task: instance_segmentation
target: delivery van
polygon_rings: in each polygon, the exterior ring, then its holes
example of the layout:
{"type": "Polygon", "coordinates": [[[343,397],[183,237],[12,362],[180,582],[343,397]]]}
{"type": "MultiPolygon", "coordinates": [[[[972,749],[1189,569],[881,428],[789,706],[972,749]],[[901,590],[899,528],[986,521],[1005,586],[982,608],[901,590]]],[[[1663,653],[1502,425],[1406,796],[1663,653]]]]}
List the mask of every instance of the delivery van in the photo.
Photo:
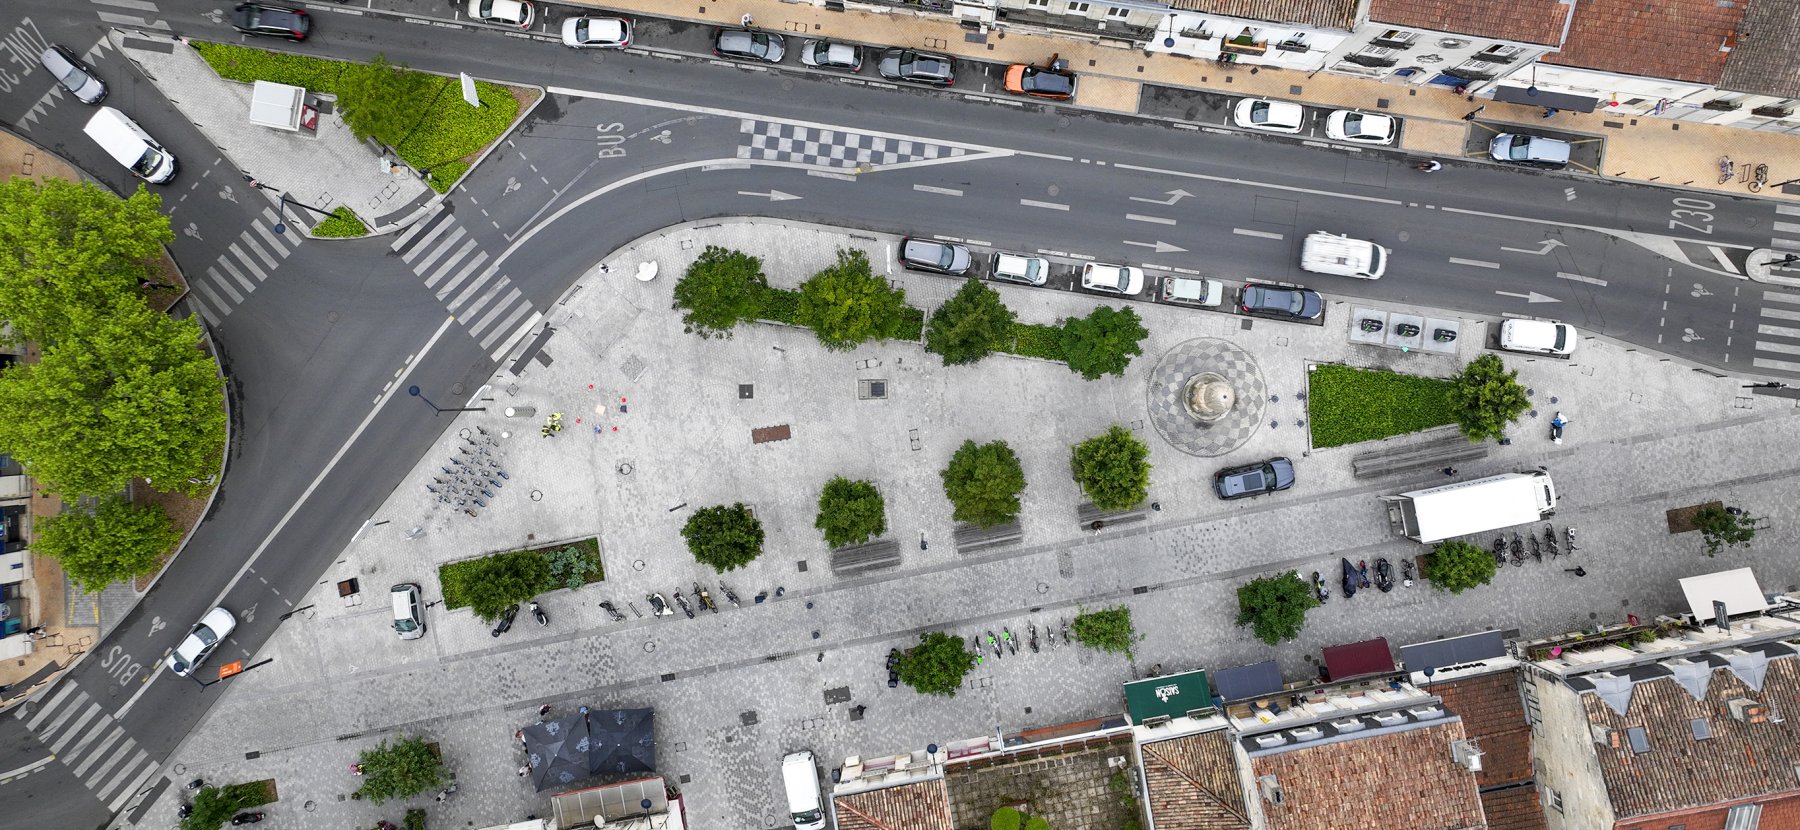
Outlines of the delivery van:
{"type": "Polygon", "coordinates": [[[804,750],[784,756],[782,770],[785,792],[790,811],[790,818],[796,830],[821,830],[825,827],[816,761],[812,752],[804,750]]]}
{"type": "Polygon", "coordinates": [[[1508,319],[1501,324],[1499,342],[1500,348],[1510,351],[1561,356],[1570,356],[1575,349],[1578,341],[1578,333],[1571,325],[1555,321],[1508,319]]]}
{"type": "Polygon", "coordinates": [[[1388,250],[1372,242],[1350,238],[1345,235],[1319,231],[1308,235],[1304,240],[1301,255],[1302,270],[1332,275],[1365,279],[1379,279],[1384,272],[1387,262],[1388,250]]]}
{"type": "Polygon", "coordinates": [[[171,181],[176,174],[177,164],[175,157],[160,145],[135,123],[114,107],[101,106],[88,122],[84,130],[100,147],[139,178],[154,184],[162,184],[171,181]]]}

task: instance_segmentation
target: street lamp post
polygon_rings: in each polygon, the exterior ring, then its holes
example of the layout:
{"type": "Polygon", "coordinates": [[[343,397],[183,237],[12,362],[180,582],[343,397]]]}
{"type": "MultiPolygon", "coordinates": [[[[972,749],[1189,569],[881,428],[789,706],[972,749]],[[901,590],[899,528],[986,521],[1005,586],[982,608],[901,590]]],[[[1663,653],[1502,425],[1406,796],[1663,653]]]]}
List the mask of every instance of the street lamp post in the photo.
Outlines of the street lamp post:
{"type": "Polygon", "coordinates": [[[412,385],[407,390],[408,394],[421,400],[434,410],[434,415],[451,412],[487,411],[482,407],[453,407],[447,408],[438,406],[423,395],[419,386],[412,385]]]}

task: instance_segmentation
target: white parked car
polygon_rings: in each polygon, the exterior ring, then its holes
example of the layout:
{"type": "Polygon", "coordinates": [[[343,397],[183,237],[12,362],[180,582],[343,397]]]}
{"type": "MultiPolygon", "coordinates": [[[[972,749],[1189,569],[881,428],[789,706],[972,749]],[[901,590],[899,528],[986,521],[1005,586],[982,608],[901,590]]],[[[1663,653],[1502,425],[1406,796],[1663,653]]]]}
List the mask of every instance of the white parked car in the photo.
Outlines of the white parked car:
{"type": "Polygon", "coordinates": [[[1048,279],[1050,268],[1048,261],[1043,258],[1004,252],[997,252],[992,255],[990,275],[992,279],[1042,287],[1048,279]]]}
{"type": "Polygon", "coordinates": [[[216,607],[207,613],[199,623],[195,625],[167,659],[167,665],[175,675],[185,677],[206,660],[224,638],[230,635],[235,628],[235,617],[223,607],[216,607]]]}
{"type": "Polygon", "coordinates": [[[629,46],[631,41],[631,25],[629,21],[613,17],[576,17],[565,20],[562,27],[562,44],[574,48],[596,48],[617,49],[629,46]]]}
{"type": "Polygon", "coordinates": [[[1326,134],[1329,139],[1365,144],[1386,145],[1393,143],[1397,133],[1398,122],[1390,116],[1347,110],[1336,110],[1329,114],[1326,124],[1326,134]]]}
{"type": "Polygon", "coordinates": [[[1234,123],[1242,128],[1284,133],[1299,133],[1305,124],[1304,109],[1300,104],[1259,98],[1247,98],[1239,101],[1234,111],[1234,123]]]}
{"type": "Polygon", "coordinates": [[[529,28],[534,18],[534,9],[531,3],[524,0],[469,0],[468,14],[477,21],[514,26],[522,29],[529,28]]]}
{"type": "Polygon", "coordinates": [[[1144,272],[1139,268],[1091,263],[1083,264],[1080,283],[1084,289],[1128,296],[1139,294],[1144,283],[1144,272]]]}

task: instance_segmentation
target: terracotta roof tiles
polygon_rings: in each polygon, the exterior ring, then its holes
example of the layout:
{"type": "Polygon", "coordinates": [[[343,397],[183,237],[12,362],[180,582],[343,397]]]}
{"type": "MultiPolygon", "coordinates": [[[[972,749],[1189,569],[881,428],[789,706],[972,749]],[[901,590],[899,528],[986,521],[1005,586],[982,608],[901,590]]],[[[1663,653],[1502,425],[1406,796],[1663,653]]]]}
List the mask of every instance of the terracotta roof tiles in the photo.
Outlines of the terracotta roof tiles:
{"type": "MultiPolygon", "coordinates": [[[[1579,0],[1569,35],[1560,52],[1544,55],[1544,63],[1697,83],[1716,83],[1724,72],[1730,53],[1720,48],[1735,39],[1737,28],[1746,15],[1743,0],[1579,0]]],[[[1778,45],[1792,50],[1792,41],[1778,45]]]]}
{"type": "Polygon", "coordinates": [[[1358,3],[1354,0],[1170,0],[1170,6],[1180,10],[1281,23],[1291,23],[1346,30],[1351,28],[1358,3]]]}
{"type": "Polygon", "coordinates": [[[1371,21],[1405,28],[1420,29],[1508,40],[1517,42],[1555,46],[1561,42],[1570,7],[1557,0],[1516,0],[1512,2],[1494,2],[1490,0],[1370,0],[1368,16],[1371,21]]]}
{"type": "Polygon", "coordinates": [[[1244,796],[1230,738],[1224,729],[1144,744],[1142,750],[1149,808],[1158,830],[1244,830],[1250,826],[1245,811],[1244,796]]]}
{"type": "Polygon", "coordinates": [[[1262,802],[1270,830],[1462,830],[1485,827],[1474,775],[1453,761],[1451,743],[1466,736],[1460,719],[1393,732],[1375,734],[1252,758],[1253,778],[1274,775],[1285,796],[1283,805],[1262,802]]]}
{"type": "Polygon", "coordinates": [[[1467,735],[1477,740],[1484,754],[1483,769],[1477,776],[1479,786],[1486,788],[1532,780],[1534,773],[1531,757],[1531,734],[1519,693],[1517,674],[1513,670],[1429,684],[1426,690],[1440,697],[1446,709],[1462,718],[1467,735]]]}
{"type": "Polygon", "coordinates": [[[1748,0],[1748,7],[1739,26],[1736,46],[1726,59],[1724,70],[1718,84],[1722,89],[1787,98],[1800,98],[1800,49],[1795,48],[1800,42],[1800,0],[1748,0]]]}
{"type": "Polygon", "coordinates": [[[952,830],[947,787],[943,779],[934,779],[836,797],[833,802],[837,829],[842,830],[952,830]]]}

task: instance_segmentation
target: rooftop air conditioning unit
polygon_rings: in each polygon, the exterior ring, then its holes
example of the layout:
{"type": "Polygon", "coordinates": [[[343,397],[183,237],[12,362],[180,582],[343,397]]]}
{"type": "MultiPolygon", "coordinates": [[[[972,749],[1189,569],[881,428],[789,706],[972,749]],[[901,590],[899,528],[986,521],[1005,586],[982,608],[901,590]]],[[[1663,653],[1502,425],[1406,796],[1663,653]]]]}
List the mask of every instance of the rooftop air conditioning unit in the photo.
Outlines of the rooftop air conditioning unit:
{"type": "Polygon", "coordinates": [[[1269,733],[1255,736],[1254,739],[1258,746],[1262,748],[1269,748],[1281,746],[1287,743],[1287,739],[1280,733],[1269,733]]]}
{"type": "Polygon", "coordinates": [[[1259,791],[1263,799],[1277,806],[1284,804],[1285,798],[1276,776],[1271,774],[1262,776],[1258,779],[1259,791]]]}
{"type": "Polygon", "coordinates": [[[1473,740],[1459,740],[1452,743],[1453,757],[1456,763],[1472,772],[1480,772],[1483,768],[1483,753],[1473,740]]]}

